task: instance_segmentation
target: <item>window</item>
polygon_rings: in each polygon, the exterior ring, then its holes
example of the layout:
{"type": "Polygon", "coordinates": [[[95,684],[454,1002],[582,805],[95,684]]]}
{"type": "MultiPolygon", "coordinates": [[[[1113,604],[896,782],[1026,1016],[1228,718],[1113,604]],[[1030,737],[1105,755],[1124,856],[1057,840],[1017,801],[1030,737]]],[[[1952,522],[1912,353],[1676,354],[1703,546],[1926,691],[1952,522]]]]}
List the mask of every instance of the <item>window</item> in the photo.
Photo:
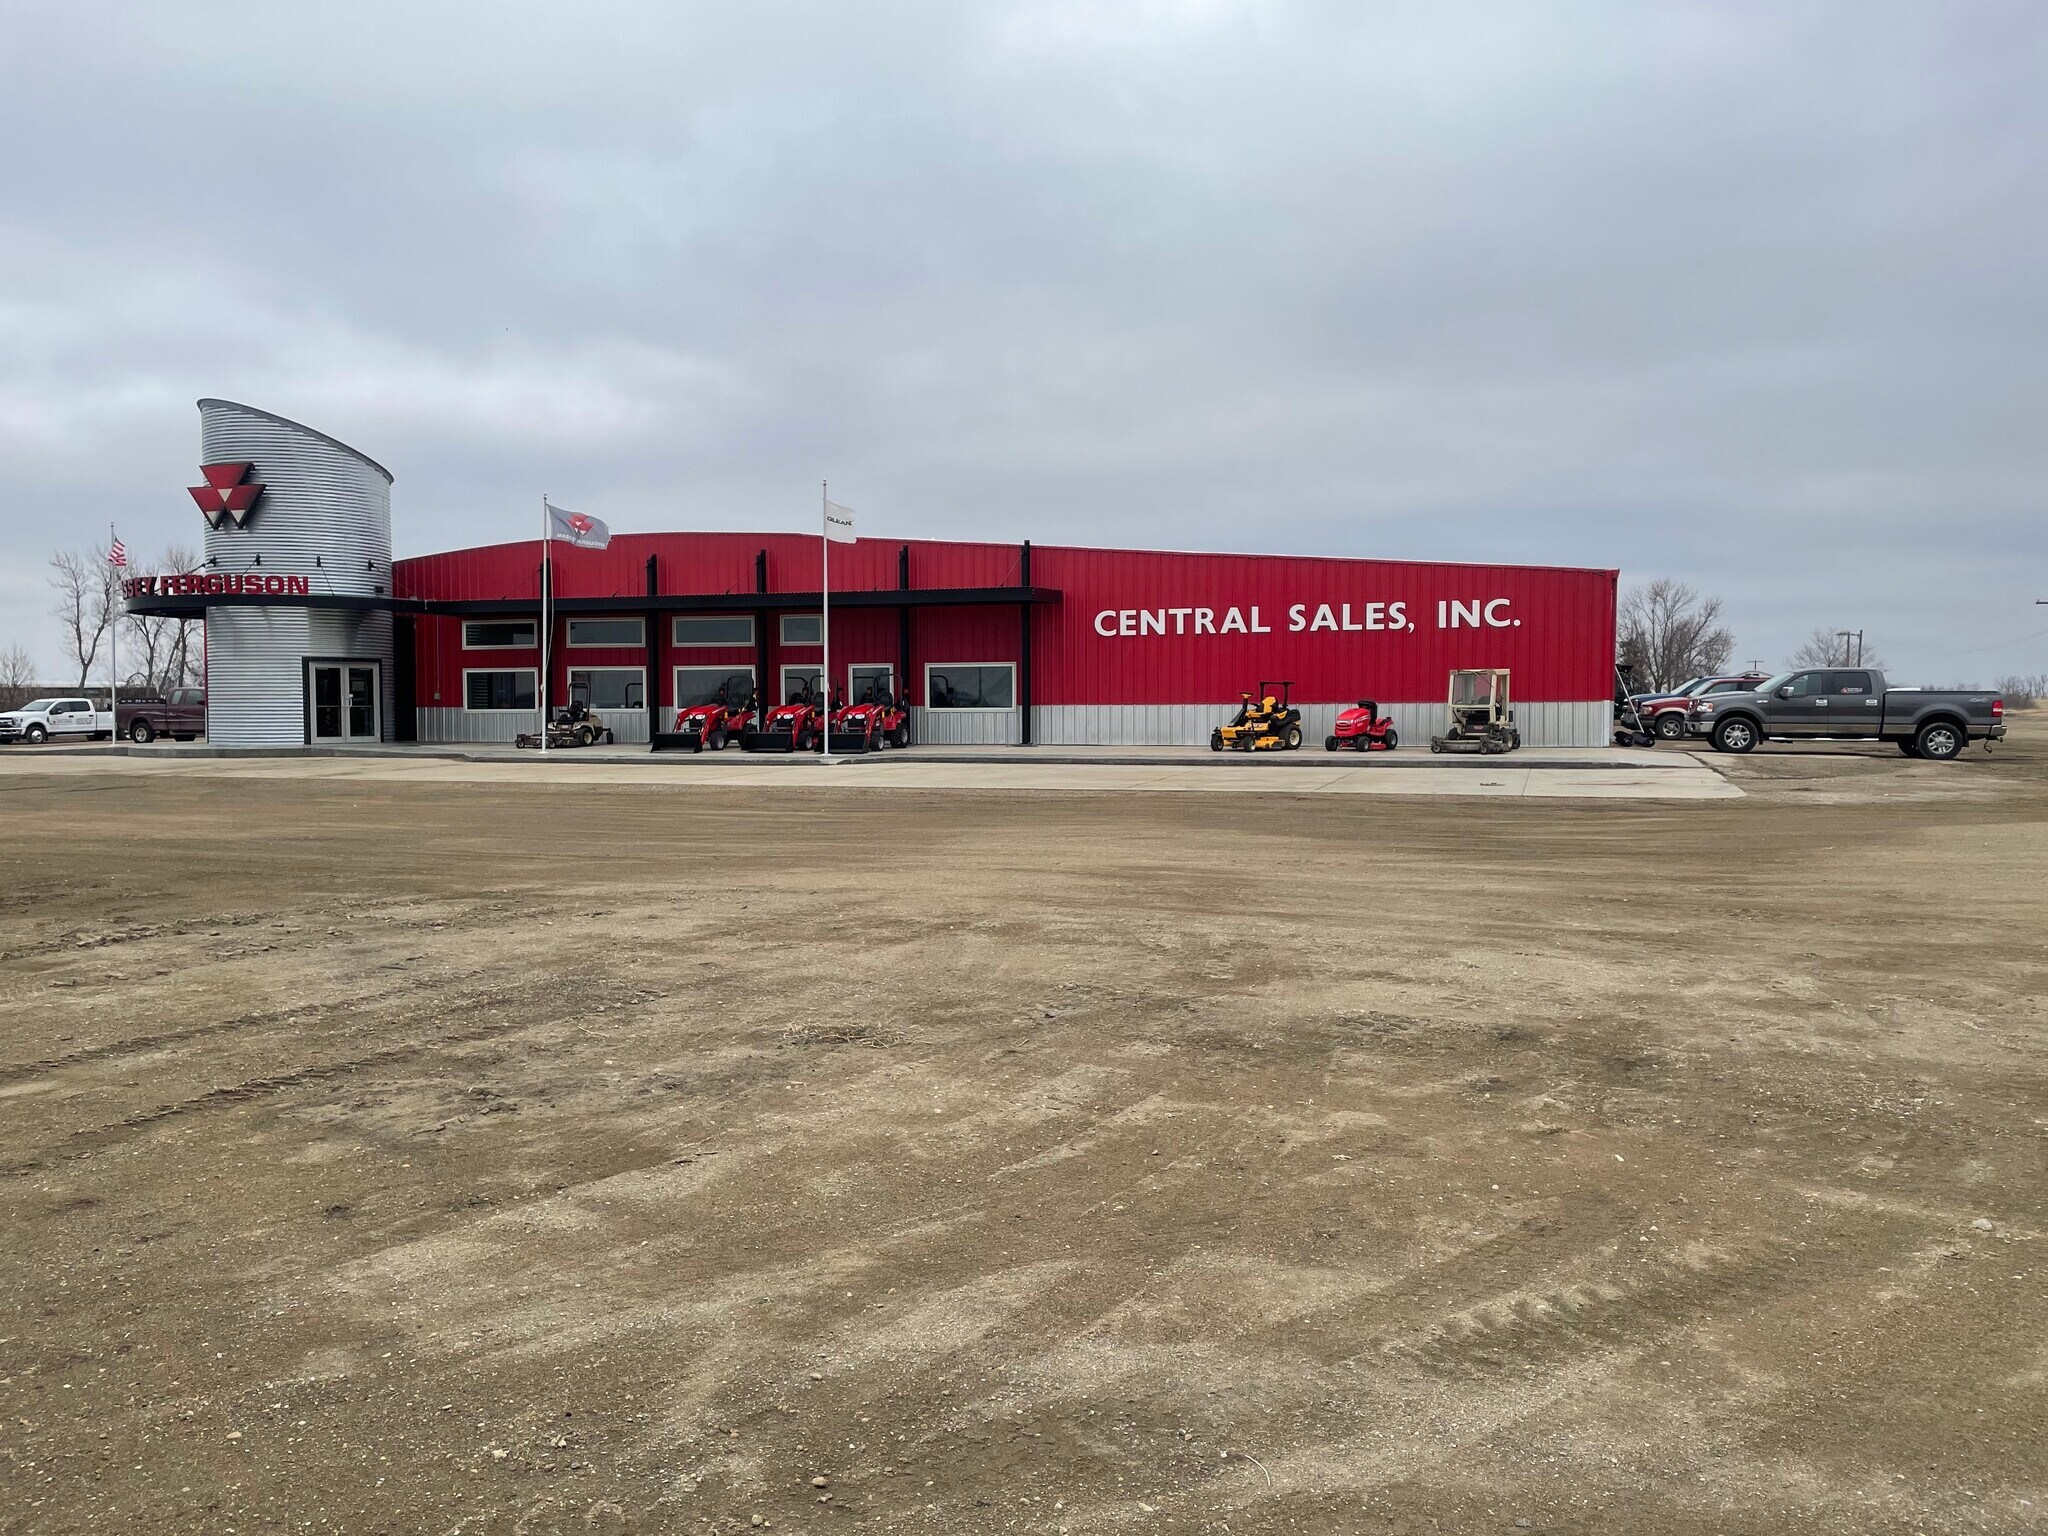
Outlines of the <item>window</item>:
{"type": "Polygon", "coordinates": [[[717,666],[713,667],[678,667],[674,669],[674,707],[679,711],[712,702],[721,686],[725,689],[727,701],[736,705],[743,702],[754,689],[754,673],[751,667],[717,666]]]}
{"type": "Polygon", "coordinates": [[[475,711],[506,710],[533,710],[537,707],[536,668],[497,670],[469,670],[464,673],[466,708],[475,711]]]}
{"type": "Polygon", "coordinates": [[[1750,685],[1738,680],[1724,680],[1713,683],[1705,692],[1710,695],[1717,695],[1732,692],[1745,691],[1750,685]]]}
{"type": "Polygon", "coordinates": [[[637,618],[572,618],[567,621],[567,644],[573,647],[589,647],[610,646],[638,647],[645,644],[644,620],[637,618]]]}
{"type": "Polygon", "coordinates": [[[785,703],[790,701],[807,686],[815,693],[818,687],[822,670],[817,666],[783,666],[780,670],[781,688],[775,703],[785,703]]]}
{"type": "Polygon", "coordinates": [[[513,620],[509,621],[466,621],[463,626],[463,645],[465,649],[527,648],[538,645],[538,620],[513,620]]]}
{"type": "Polygon", "coordinates": [[[967,708],[1008,709],[1015,706],[1014,665],[1005,664],[940,664],[927,666],[926,697],[928,706],[934,708],[967,708]]]}
{"type": "Polygon", "coordinates": [[[644,668],[577,668],[569,671],[569,695],[571,702],[581,702],[593,710],[627,710],[645,708],[644,668]]]}
{"type": "Polygon", "coordinates": [[[1833,695],[1847,695],[1864,696],[1871,692],[1871,681],[1868,673],[1860,671],[1830,673],[1827,691],[1833,695]]]}
{"type": "Polygon", "coordinates": [[[1797,698],[1817,696],[1825,692],[1828,674],[1821,672],[1805,672],[1793,676],[1786,685],[1789,689],[1789,697],[1797,698]]]}
{"type": "Polygon", "coordinates": [[[680,648],[690,647],[749,646],[754,645],[754,622],[752,616],[737,616],[676,617],[673,622],[672,636],[674,645],[680,648]]]}
{"type": "Polygon", "coordinates": [[[787,614],[781,617],[781,643],[786,646],[809,646],[822,644],[822,619],[820,614],[787,614]]]}
{"type": "Polygon", "coordinates": [[[885,664],[872,665],[855,665],[850,668],[847,702],[856,704],[868,697],[870,688],[893,699],[895,694],[893,666],[885,664]]]}

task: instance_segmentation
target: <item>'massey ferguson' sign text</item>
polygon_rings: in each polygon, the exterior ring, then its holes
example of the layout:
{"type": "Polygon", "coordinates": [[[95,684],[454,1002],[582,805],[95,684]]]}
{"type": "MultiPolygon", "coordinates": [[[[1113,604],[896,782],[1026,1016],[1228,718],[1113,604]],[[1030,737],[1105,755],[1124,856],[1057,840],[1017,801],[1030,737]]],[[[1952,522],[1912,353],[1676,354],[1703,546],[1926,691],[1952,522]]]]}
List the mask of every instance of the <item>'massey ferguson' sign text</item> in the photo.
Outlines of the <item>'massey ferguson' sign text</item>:
{"type": "Polygon", "coordinates": [[[245,573],[200,572],[129,578],[122,582],[123,595],[128,598],[158,595],[310,596],[310,578],[303,576],[245,573]]]}
{"type": "MultiPolygon", "coordinates": [[[[1183,606],[1100,610],[1094,615],[1093,628],[1103,638],[1181,635],[1271,634],[1276,627],[1263,619],[1260,605],[1244,607],[1183,606]]],[[[1405,599],[1384,602],[1289,604],[1283,627],[1285,633],[1414,632],[1418,626],[1409,616],[1405,599]]],[[[1521,621],[1509,614],[1509,598],[1441,599],[1435,605],[1436,629],[1519,628],[1521,621]]]]}

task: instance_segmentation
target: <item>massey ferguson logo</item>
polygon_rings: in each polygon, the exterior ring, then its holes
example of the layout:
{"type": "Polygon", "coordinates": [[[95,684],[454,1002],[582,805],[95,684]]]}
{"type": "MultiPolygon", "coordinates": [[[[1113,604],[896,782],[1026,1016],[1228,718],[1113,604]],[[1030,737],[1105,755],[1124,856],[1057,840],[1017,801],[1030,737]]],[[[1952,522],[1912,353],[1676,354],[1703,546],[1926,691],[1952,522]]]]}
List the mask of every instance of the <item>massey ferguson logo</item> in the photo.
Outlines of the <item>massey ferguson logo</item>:
{"type": "Polygon", "coordinates": [[[253,464],[246,462],[203,465],[202,472],[206,485],[187,488],[211,527],[219,529],[228,518],[239,528],[245,525],[264,488],[261,484],[243,483],[253,464]]]}

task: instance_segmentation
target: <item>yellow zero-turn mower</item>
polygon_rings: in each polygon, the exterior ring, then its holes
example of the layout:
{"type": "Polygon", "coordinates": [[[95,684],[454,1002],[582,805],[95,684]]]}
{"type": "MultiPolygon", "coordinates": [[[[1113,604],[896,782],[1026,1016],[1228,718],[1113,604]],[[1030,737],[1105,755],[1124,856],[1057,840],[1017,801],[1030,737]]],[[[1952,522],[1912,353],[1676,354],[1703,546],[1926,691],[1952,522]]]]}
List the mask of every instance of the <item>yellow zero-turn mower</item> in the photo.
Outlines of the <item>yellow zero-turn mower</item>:
{"type": "Polygon", "coordinates": [[[1290,704],[1292,681],[1259,681],[1257,694],[1248,692],[1241,694],[1242,704],[1231,721],[1212,730],[1210,746],[1213,751],[1297,750],[1303,742],[1302,713],[1290,704]]]}

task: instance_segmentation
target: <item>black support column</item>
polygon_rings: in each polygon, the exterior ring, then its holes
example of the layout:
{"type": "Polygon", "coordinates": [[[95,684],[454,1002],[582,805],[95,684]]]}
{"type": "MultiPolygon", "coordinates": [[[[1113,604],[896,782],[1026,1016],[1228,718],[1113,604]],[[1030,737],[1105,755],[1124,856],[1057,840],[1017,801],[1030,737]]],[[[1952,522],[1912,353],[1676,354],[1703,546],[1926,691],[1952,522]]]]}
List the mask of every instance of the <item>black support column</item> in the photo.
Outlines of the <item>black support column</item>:
{"type": "MultiPolygon", "coordinates": [[[[1032,605],[1027,601],[1019,604],[1020,624],[1020,645],[1018,675],[1018,704],[1020,712],[1020,746],[1033,745],[1032,716],[1032,656],[1033,622],[1032,605]]],[[[1032,546],[1027,539],[1021,547],[1020,585],[1028,590],[1032,584],[1032,546]]]]}
{"type": "MultiPolygon", "coordinates": [[[[646,695],[651,751],[656,737],[661,734],[660,681],[662,666],[662,637],[660,627],[664,617],[651,606],[644,619],[646,666],[646,695]]],[[[650,599],[659,596],[657,555],[649,554],[645,566],[646,594],[650,599]]]]}
{"type": "MultiPolygon", "coordinates": [[[[909,707],[911,668],[911,609],[907,603],[898,606],[899,623],[896,692],[899,705],[907,711],[909,707]]],[[[907,544],[900,547],[898,563],[898,590],[907,592],[910,588],[910,552],[907,544]]]]}
{"type": "MultiPolygon", "coordinates": [[[[754,722],[757,728],[762,726],[768,710],[781,702],[779,691],[770,678],[768,628],[770,616],[766,608],[754,612],[756,691],[761,706],[754,722]]],[[[768,594],[768,553],[765,548],[757,551],[755,563],[755,589],[757,597],[768,594]]]]}

